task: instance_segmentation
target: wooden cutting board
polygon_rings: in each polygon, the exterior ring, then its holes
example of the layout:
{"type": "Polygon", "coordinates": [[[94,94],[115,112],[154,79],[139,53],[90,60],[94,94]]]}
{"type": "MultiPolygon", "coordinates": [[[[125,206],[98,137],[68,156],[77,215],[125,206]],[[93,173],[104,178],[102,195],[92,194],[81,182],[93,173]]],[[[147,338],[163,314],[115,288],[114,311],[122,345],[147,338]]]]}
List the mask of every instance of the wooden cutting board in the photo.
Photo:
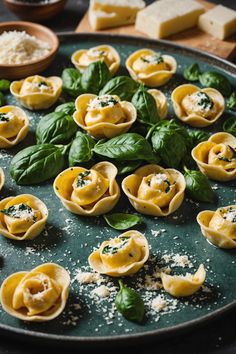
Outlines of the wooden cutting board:
{"type": "MultiPolygon", "coordinates": [[[[227,59],[233,59],[236,55],[236,34],[223,41],[215,38],[210,35],[205,33],[201,31],[197,28],[193,28],[171,36],[165,39],[176,42],[176,43],[192,47],[203,50],[216,55],[222,58],[227,59]]],[[[88,16],[87,12],[76,29],[76,32],[103,33],[113,33],[129,35],[136,36],[140,36],[147,37],[146,35],[138,31],[136,31],[134,25],[125,26],[114,28],[98,31],[94,31],[91,27],[89,23],[88,16]]],[[[204,0],[196,0],[200,3],[208,10],[212,8],[217,5],[208,2],[204,0]]]]}

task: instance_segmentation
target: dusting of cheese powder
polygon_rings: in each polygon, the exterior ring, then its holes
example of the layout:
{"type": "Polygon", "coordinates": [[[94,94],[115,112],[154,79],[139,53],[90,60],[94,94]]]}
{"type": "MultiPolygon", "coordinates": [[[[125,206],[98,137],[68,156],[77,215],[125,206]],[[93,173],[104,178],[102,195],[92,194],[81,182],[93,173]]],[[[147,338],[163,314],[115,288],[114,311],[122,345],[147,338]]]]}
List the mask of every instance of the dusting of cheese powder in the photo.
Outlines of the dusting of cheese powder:
{"type": "Polygon", "coordinates": [[[9,31],[7,32],[3,32],[0,36],[0,64],[24,64],[41,58],[46,56],[50,52],[51,48],[49,44],[35,37],[28,34],[24,31],[9,31]]]}

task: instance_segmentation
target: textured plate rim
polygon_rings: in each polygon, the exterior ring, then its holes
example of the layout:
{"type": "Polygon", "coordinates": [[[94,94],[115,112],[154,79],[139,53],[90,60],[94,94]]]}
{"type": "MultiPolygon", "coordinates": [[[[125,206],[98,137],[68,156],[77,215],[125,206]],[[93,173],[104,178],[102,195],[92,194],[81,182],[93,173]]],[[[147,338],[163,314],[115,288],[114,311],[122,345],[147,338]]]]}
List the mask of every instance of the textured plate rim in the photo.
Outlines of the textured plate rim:
{"type": "MultiPolygon", "coordinates": [[[[152,340],[162,339],[168,336],[173,336],[178,334],[181,332],[185,332],[205,324],[223,315],[236,308],[236,300],[208,314],[193,320],[187,321],[177,325],[157,330],[148,331],[144,333],[106,336],[93,336],[89,337],[83,336],[70,336],[53,334],[49,334],[37,331],[32,331],[9,326],[8,325],[0,324],[0,332],[7,336],[13,336],[19,339],[32,341],[36,340],[40,342],[49,343],[56,345],[63,345],[75,346],[79,344],[81,345],[90,346],[95,344],[100,346],[105,345],[112,345],[116,343],[120,345],[126,344],[129,340],[129,344],[141,342],[145,342],[151,339],[152,340]]],[[[171,51],[175,51],[182,55],[186,54],[199,57],[199,56],[204,60],[210,62],[231,74],[236,78],[236,65],[214,55],[206,53],[200,50],[184,46],[165,40],[155,40],[137,36],[120,35],[114,34],[93,33],[57,32],[60,42],[65,42],[76,38],[84,40],[98,40],[123,42],[124,46],[126,42],[131,43],[137,43],[145,45],[149,44],[153,46],[158,45],[165,47],[171,51]]]]}

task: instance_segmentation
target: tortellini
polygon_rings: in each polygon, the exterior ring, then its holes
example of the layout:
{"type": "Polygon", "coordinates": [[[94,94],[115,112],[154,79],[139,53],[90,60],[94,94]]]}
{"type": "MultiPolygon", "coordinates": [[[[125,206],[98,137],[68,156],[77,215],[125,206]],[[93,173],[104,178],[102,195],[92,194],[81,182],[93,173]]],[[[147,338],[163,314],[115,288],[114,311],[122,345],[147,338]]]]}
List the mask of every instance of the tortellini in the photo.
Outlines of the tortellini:
{"type": "Polygon", "coordinates": [[[206,272],[203,264],[201,264],[195,274],[186,274],[185,276],[175,275],[173,276],[162,272],[161,275],[162,284],[166,292],[175,297],[184,297],[192,295],[200,289],[204,282],[206,277],[206,272]]]}
{"type": "Polygon", "coordinates": [[[205,127],[210,125],[217,121],[223,113],[225,105],[224,98],[221,93],[217,90],[213,88],[207,88],[201,89],[195,85],[189,84],[185,84],[177,87],[172,93],[171,97],[175,113],[180,120],[187,124],[194,127],[205,127]]]}
{"type": "Polygon", "coordinates": [[[10,148],[16,145],[23,140],[26,136],[29,130],[29,122],[28,118],[26,114],[23,110],[18,107],[9,105],[7,106],[0,107],[0,148],[10,148]]]}
{"type": "Polygon", "coordinates": [[[0,167],[0,192],[3,187],[5,182],[5,177],[3,169],[0,167]]]}
{"type": "Polygon", "coordinates": [[[215,211],[206,210],[199,213],[197,217],[197,221],[201,228],[202,233],[207,239],[210,242],[216,246],[222,248],[230,249],[231,248],[236,248],[236,205],[232,205],[228,206],[219,208],[215,211]]]}
{"type": "Polygon", "coordinates": [[[130,55],[126,61],[126,67],[130,75],[134,80],[144,84],[151,87],[158,87],[163,85],[168,82],[175,73],[177,69],[177,64],[175,58],[171,56],[167,55],[163,55],[154,51],[150,49],[142,49],[136,51],[130,55]]]}
{"type": "Polygon", "coordinates": [[[108,241],[104,241],[99,248],[93,252],[89,257],[89,263],[92,268],[98,273],[105,274],[115,277],[134,274],[142,267],[147,260],[149,256],[149,248],[148,243],[144,235],[139,232],[135,230],[131,230],[126,232],[115,238],[108,241]]]}
{"type": "Polygon", "coordinates": [[[24,194],[14,197],[10,197],[3,199],[0,203],[0,234],[8,238],[19,241],[24,240],[28,240],[33,239],[41,233],[45,226],[48,216],[48,210],[45,204],[39,199],[32,195],[28,194],[24,194]]]}
{"type": "Polygon", "coordinates": [[[71,60],[74,65],[77,69],[82,71],[89,65],[97,61],[104,61],[105,63],[108,67],[110,72],[114,75],[118,70],[120,66],[120,57],[118,53],[115,49],[114,47],[107,45],[101,45],[88,49],[90,50],[82,49],[77,51],[72,54],[71,60]]]}
{"type": "Polygon", "coordinates": [[[56,194],[61,200],[62,204],[69,210],[75,214],[91,216],[104,214],[110,211],[115,206],[119,199],[120,195],[120,190],[115,178],[117,174],[117,169],[111,162],[99,162],[90,169],[89,170],[82,167],[78,167],[68,168],[57,176],[54,182],[54,190],[56,194]]]}
{"type": "Polygon", "coordinates": [[[220,132],[211,136],[208,140],[197,145],[192,151],[192,156],[202,173],[203,173],[213,180],[222,181],[228,181],[236,179],[236,138],[232,135],[228,133],[220,132]]]}
{"type": "Polygon", "coordinates": [[[57,317],[64,309],[69,293],[70,277],[67,271],[62,267],[53,263],[47,263],[39,266],[28,272],[23,271],[15,273],[11,275],[3,281],[0,291],[0,298],[3,309],[12,316],[25,321],[40,322],[49,321],[57,317]]]}
{"type": "Polygon", "coordinates": [[[137,113],[135,108],[130,102],[124,101],[120,101],[119,97],[115,95],[108,95],[98,96],[91,94],[82,94],[77,98],[75,103],[76,107],[76,111],[73,116],[74,120],[82,129],[86,130],[89,134],[98,139],[103,138],[111,138],[128,131],[131,126],[135,121],[137,117],[137,113]]]}
{"type": "Polygon", "coordinates": [[[11,93],[21,104],[23,106],[31,110],[41,110],[46,109],[52,106],[58,99],[62,91],[62,82],[61,78],[54,76],[46,78],[46,77],[37,75],[31,76],[23,80],[17,81],[12,82],[10,89],[11,93]]]}
{"type": "Polygon", "coordinates": [[[168,111],[167,99],[165,95],[159,90],[155,89],[149,89],[147,92],[152,95],[156,102],[157,110],[159,114],[160,120],[165,119],[168,111]]]}
{"type": "Polygon", "coordinates": [[[166,216],[172,213],[178,209],[182,202],[184,197],[184,193],[186,185],[184,177],[180,172],[174,169],[165,169],[157,165],[152,164],[150,165],[146,165],[136,170],[133,174],[128,176],[123,180],[122,185],[123,191],[128,197],[130,202],[137,211],[144,214],[156,216],[166,216]]]}

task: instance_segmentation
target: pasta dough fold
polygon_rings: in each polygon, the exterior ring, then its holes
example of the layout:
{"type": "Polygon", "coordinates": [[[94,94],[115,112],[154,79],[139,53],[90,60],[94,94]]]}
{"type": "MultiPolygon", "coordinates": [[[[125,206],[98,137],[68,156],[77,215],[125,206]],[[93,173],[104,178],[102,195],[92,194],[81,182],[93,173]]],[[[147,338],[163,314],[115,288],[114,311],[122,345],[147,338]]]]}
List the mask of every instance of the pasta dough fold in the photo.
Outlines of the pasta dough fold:
{"type": "Polygon", "coordinates": [[[220,92],[213,88],[207,88],[201,89],[195,85],[189,84],[185,84],[177,87],[172,93],[171,97],[175,113],[180,120],[189,125],[195,127],[205,127],[210,125],[217,121],[223,113],[225,105],[224,98],[220,92]]]}
{"type": "Polygon", "coordinates": [[[28,194],[24,194],[14,197],[9,197],[0,201],[0,233],[6,237],[17,241],[34,239],[36,237],[42,232],[45,226],[48,216],[48,210],[45,204],[39,199],[32,195],[28,194]]]}
{"type": "Polygon", "coordinates": [[[104,214],[111,210],[115,206],[119,199],[120,195],[120,190],[115,178],[117,174],[117,169],[111,162],[99,162],[89,170],[82,167],[78,167],[68,168],[57,176],[54,182],[54,190],[56,194],[60,199],[65,207],[66,208],[75,214],[91,216],[104,214]]]}
{"type": "Polygon", "coordinates": [[[219,132],[211,136],[208,140],[197,145],[192,151],[192,156],[202,173],[203,173],[213,180],[222,181],[228,181],[236,179],[236,138],[232,135],[228,133],[219,132]]]}
{"type": "Polygon", "coordinates": [[[53,263],[47,263],[39,266],[28,272],[18,272],[11,275],[3,281],[0,291],[0,298],[3,309],[12,316],[22,320],[40,322],[52,320],[58,316],[64,309],[69,293],[70,277],[67,271],[62,267],[53,263]]]}
{"type": "Polygon", "coordinates": [[[135,121],[137,117],[137,113],[135,107],[130,102],[124,101],[120,101],[119,97],[115,95],[108,95],[98,96],[91,94],[82,94],[77,98],[75,103],[76,107],[76,111],[73,116],[75,122],[84,130],[97,139],[104,138],[111,138],[120,134],[127,132],[131,126],[135,121]]]}
{"type": "Polygon", "coordinates": [[[54,76],[46,78],[46,77],[37,75],[31,76],[23,80],[17,81],[12,82],[10,89],[11,93],[21,104],[23,106],[31,110],[41,110],[46,109],[52,106],[58,99],[62,91],[62,82],[61,78],[54,76]]]}
{"type": "Polygon", "coordinates": [[[182,202],[184,197],[185,185],[186,187],[184,176],[178,171],[174,169],[165,169],[157,165],[152,164],[150,165],[146,165],[136,170],[133,174],[128,176],[123,180],[122,185],[123,191],[128,197],[130,202],[137,211],[144,214],[156,216],[166,216],[172,213],[178,209],[182,202]]]}
{"type": "Polygon", "coordinates": [[[148,243],[144,235],[139,232],[135,230],[131,230],[126,232],[115,238],[108,241],[104,241],[99,248],[90,255],[88,260],[90,265],[93,269],[99,273],[108,275],[116,277],[133,274],[137,272],[144,264],[147,260],[149,256],[149,248],[148,243]]]}
{"type": "Polygon", "coordinates": [[[163,85],[168,82],[175,73],[177,69],[177,64],[175,58],[171,56],[167,55],[162,55],[150,49],[145,48],[145,49],[138,50],[131,54],[126,61],[126,67],[130,75],[134,80],[144,84],[151,87],[158,87],[163,85]]]}
{"type": "Polygon", "coordinates": [[[71,59],[72,62],[77,69],[81,71],[85,70],[88,65],[97,61],[104,61],[105,63],[108,67],[110,72],[114,75],[118,70],[120,66],[120,57],[118,53],[115,49],[114,47],[107,45],[102,45],[87,49],[89,50],[83,49],[79,50],[73,53],[71,59]]]}

